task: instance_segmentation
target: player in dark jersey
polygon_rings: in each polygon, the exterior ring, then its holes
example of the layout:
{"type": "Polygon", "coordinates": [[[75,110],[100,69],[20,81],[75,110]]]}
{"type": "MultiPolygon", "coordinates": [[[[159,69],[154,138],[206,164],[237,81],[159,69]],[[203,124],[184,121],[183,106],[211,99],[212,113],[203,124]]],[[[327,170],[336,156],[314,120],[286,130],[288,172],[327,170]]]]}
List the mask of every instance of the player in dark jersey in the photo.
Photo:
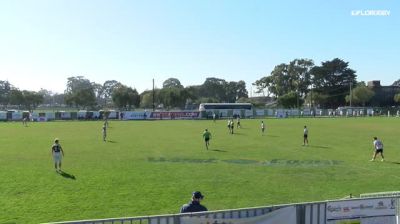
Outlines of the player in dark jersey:
{"type": "Polygon", "coordinates": [[[57,171],[61,171],[61,165],[62,157],[64,157],[64,152],[60,144],[59,145],[59,140],[56,138],[53,145],[52,146],[51,150],[53,157],[55,165],[56,172],[57,171]]]}

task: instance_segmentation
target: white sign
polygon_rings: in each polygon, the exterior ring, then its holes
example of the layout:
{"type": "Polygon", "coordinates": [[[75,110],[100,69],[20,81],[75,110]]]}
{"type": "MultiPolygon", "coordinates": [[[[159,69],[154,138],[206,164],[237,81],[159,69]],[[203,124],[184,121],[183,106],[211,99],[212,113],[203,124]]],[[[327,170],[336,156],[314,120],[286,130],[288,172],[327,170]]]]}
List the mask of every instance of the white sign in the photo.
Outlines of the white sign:
{"type": "Polygon", "coordinates": [[[256,111],[256,115],[259,116],[265,116],[265,110],[263,110],[257,109],[256,111]]]}
{"type": "Polygon", "coordinates": [[[189,216],[184,216],[180,218],[180,224],[203,224],[207,223],[214,224],[230,223],[235,224],[296,224],[296,209],[293,205],[288,207],[279,209],[263,215],[253,217],[243,218],[220,218],[189,216]]]}
{"type": "Polygon", "coordinates": [[[71,113],[69,112],[61,112],[61,119],[70,119],[71,117],[71,113]]]}
{"type": "Polygon", "coordinates": [[[127,111],[123,111],[125,112],[120,112],[120,118],[124,120],[142,120],[147,118],[148,117],[147,112],[141,112],[127,111]]]}
{"type": "Polygon", "coordinates": [[[395,205],[395,199],[389,198],[383,199],[373,199],[345,201],[331,202],[327,203],[326,211],[326,215],[327,221],[332,220],[349,219],[353,218],[366,217],[393,216],[396,214],[395,205]]]}
{"type": "Polygon", "coordinates": [[[1,111],[0,112],[0,120],[6,120],[7,118],[7,112],[1,111]]]}
{"type": "Polygon", "coordinates": [[[12,115],[12,120],[22,120],[22,112],[17,111],[19,112],[13,112],[12,115]]]}
{"type": "Polygon", "coordinates": [[[53,112],[46,112],[45,114],[46,120],[54,120],[55,118],[55,113],[53,112]]]}

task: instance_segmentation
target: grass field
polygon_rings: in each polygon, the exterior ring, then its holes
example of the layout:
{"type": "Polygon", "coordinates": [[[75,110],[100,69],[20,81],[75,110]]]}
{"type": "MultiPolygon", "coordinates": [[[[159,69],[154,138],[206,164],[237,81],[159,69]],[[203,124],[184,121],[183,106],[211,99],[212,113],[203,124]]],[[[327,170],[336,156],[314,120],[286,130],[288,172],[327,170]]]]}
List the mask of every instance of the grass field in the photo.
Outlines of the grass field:
{"type": "Polygon", "coordinates": [[[203,203],[210,210],[226,209],[341,198],[351,193],[355,195],[362,193],[399,190],[400,176],[398,171],[400,167],[399,134],[400,118],[345,118],[339,119],[319,118],[313,119],[266,119],[266,136],[260,134],[260,120],[242,120],[242,127],[233,135],[228,134],[225,120],[213,121],[111,121],[108,136],[109,142],[103,143],[101,137],[102,122],[64,122],[30,123],[28,127],[23,127],[21,123],[0,123],[0,224],[11,223],[34,223],[54,221],[178,213],[181,205],[188,202],[192,191],[199,190],[206,196],[203,203]],[[66,154],[63,163],[64,176],[54,171],[50,148],[55,137],[59,138],[66,154]],[[368,162],[372,154],[372,139],[375,135],[381,138],[385,146],[386,162],[368,162]],[[205,150],[202,133],[207,127],[213,135],[210,150],[205,150]],[[309,147],[302,147],[303,125],[309,126],[309,147]]]}

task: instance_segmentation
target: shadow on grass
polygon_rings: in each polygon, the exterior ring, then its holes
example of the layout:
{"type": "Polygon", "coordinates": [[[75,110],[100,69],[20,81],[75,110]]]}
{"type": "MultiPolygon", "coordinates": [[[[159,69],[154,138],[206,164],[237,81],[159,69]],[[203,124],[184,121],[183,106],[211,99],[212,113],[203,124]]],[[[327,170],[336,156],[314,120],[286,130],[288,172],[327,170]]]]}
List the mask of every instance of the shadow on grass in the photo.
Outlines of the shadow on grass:
{"type": "Polygon", "coordinates": [[[385,163],[389,163],[393,164],[400,165],[400,162],[389,161],[385,161],[385,163]]]}
{"type": "Polygon", "coordinates": [[[238,132],[234,132],[233,136],[234,135],[247,135],[239,132],[238,132]]]}
{"type": "Polygon", "coordinates": [[[330,149],[331,147],[326,146],[312,145],[308,145],[307,147],[313,148],[317,148],[330,149]]]}
{"type": "Polygon", "coordinates": [[[107,140],[107,142],[112,143],[118,143],[115,141],[111,140],[107,140]]]}
{"type": "Polygon", "coordinates": [[[226,152],[228,151],[217,149],[211,149],[210,151],[222,152],[226,152]]]}
{"type": "Polygon", "coordinates": [[[279,137],[281,136],[274,135],[270,135],[266,134],[263,136],[274,137],[279,137]]]}
{"type": "Polygon", "coordinates": [[[62,177],[74,180],[76,180],[76,177],[73,175],[68,173],[61,170],[56,172],[62,176],[62,177]]]}

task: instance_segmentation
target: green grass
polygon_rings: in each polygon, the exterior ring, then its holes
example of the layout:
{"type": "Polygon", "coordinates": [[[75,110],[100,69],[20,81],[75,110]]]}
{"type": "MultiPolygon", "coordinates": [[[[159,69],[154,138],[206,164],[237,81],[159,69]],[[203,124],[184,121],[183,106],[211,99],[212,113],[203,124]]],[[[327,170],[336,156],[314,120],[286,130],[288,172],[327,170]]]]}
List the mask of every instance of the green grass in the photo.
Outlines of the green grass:
{"type": "Polygon", "coordinates": [[[350,193],[356,195],[361,193],[399,190],[400,177],[399,173],[400,161],[398,129],[400,118],[343,118],[337,119],[266,119],[266,136],[260,134],[260,120],[242,120],[243,129],[235,130],[236,134],[229,136],[225,121],[136,121],[127,122],[111,121],[108,133],[109,142],[105,143],[101,140],[101,122],[64,122],[30,123],[28,127],[23,127],[21,123],[0,123],[0,224],[11,223],[35,223],[53,221],[178,213],[180,206],[188,201],[192,191],[199,190],[206,196],[203,202],[210,210],[227,209],[342,198],[350,193]],[[66,154],[63,163],[63,170],[70,175],[75,175],[75,179],[59,175],[54,171],[50,148],[55,137],[59,137],[66,154]],[[385,145],[386,162],[368,162],[372,154],[372,139],[375,135],[381,138],[385,145]],[[210,150],[206,150],[201,136],[205,128],[209,129],[213,136],[210,150]],[[310,146],[302,147],[302,133],[304,124],[309,127],[310,146]]]}

